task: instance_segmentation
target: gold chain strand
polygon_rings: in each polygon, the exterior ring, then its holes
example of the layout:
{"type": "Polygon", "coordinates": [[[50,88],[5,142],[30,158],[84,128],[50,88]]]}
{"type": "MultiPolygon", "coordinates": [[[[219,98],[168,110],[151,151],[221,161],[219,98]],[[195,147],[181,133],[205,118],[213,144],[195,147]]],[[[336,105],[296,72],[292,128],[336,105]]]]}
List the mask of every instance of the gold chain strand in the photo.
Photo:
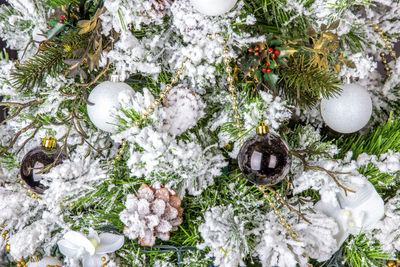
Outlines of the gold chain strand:
{"type": "MultiPolygon", "coordinates": [[[[273,210],[274,214],[279,218],[279,222],[283,225],[289,234],[290,234],[291,238],[297,242],[301,242],[298,234],[294,229],[293,231],[293,227],[282,214],[280,210],[277,208],[276,204],[278,201],[275,196],[273,196],[274,200],[274,202],[271,198],[270,195],[266,192],[265,187],[266,186],[258,186],[258,188],[263,194],[263,196],[267,201],[269,205],[273,210]]],[[[305,258],[307,258],[307,262],[309,261],[309,257],[307,256],[305,252],[301,255],[305,258]]],[[[307,263],[307,267],[313,267],[313,265],[309,263],[307,263]]]]}
{"type": "Polygon", "coordinates": [[[121,160],[123,155],[124,155],[127,144],[127,141],[124,139],[122,142],[121,147],[119,149],[118,153],[115,158],[114,161],[115,163],[115,161],[119,161],[121,160]]]}
{"type": "MultiPolygon", "coordinates": [[[[385,47],[389,52],[390,56],[394,59],[395,62],[397,62],[397,57],[396,53],[393,49],[393,47],[391,43],[389,41],[384,35],[383,31],[379,26],[378,24],[374,24],[373,27],[373,28],[378,35],[380,36],[385,45],[385,47]]],[[[386,58],[386,54],[383,50],[380,54],[384,68],[386,72],[386,76],[389,77],[391,76],[390,68],[389,67],[386,58]]]]}
{"type": "Polygon", "coordinates": [[[143,121],[147,120],[148,116],[152,114],[157,106],[159,106],[166,97],[173,87],[173,85],[179,82],[179,78],[183,73],[184,67],[189,58],[186,58],[182,63],[181,67],[177,70],[175,74],[171,79],[170,83],[166,85],[166,88],[164,92],[160,93],[159,97],[158,98],[154,100],[153,104],[146,108],[145,112],[141,115],[140,119],[135,122],[134,125],[136,126],[140,126],[143,121]]]}
{"type": "MultiPolygon", "coordinates": [[[[234,117],[236,121],[235,127],[239,130],[238,134],[240,137],[243,133],[242,130],[242,126],[238,109],[238,104],[237,89],[235,85],[233,73],[233,70],[230,64],[232,61],[232,59],[229,54],[231,51],[228,45],[227,46],[228,40],[228,38],[224,38],[223,47],[223,59],[224,63],[226,66],[226,72],[228,75],[227,82],[228,80],[229,84],[228,90],[231,94],[230,98],[232,103],[232,108],[234,112],[234,117]]],[[[211,39],[215,39],[220,37],[223,35],[220,33],[216,33],[212,34],[210,33],[206,36],[211,39]]]]}

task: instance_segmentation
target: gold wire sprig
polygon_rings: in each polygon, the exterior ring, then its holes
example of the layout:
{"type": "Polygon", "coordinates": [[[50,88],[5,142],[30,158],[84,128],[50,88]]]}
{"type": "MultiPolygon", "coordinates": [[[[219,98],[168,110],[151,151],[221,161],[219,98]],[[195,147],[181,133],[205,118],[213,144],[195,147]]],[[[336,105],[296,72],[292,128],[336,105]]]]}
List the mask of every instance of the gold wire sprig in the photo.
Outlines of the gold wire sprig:
{"type": "MultiPolygon", "coordinates": [[[[390,56],[394,59],[395,62],[397,62],[397,57],[396,53],[393,49],[393,47],[386,36],[385,36],[383,31],[378,24],[373,24],[373,28],[375,31],[381,38],[385,45],[385,47],[389,52],[390,56]]],[[[384,68],[386,72],[386,76],[389,77],[391,76],[390,68],[389,67],[386,58],[386,54],[383,50],[380,54],[384,68]]]]}
{"type": "Polygon", "coordinates": [[[140,117],[141,118],[136,121],[135,121],[134,125],[138,127],[139,126],[154,112],[155,108],[161,104],[163,100],[167,97],[169,93],[175,84],[179,82],[179,78],[183,73],[185,65],[189,58],[186,58],[182,63],[181,67],[176,71],[174,76],[171,79],[170,83],[166,85],[166,87],[165,91],[160,93],[159,97],[154,100],[152,104],[153,105],[148,106],[143,114],[142,113],[140,117]]]}
{"type": "MultiPolygon", "coordinates": [[[[222,51],[223,56],[223,60],[226,67],[226,72],[228,76],[227,80],[229,83],[228,91],[231,93],[230,99],[232,104],[232,108],[234,112],[234,117],[236,122],[235,127],[239,130],[238,135],[238,136],[242,136],[243,134],[239,111],[237,91],[237,88],[235,84],[233,73],[233,69],[230,65],[233,59],[230,55],[231,50],[227,44],[228,42],[228,38],[224,37],[223,40],[223,53],[222,51]]],[[[213,40],[222,37],[222,33],[210,33],[206,35],[208,36],[207,37],[213,40]]]]}

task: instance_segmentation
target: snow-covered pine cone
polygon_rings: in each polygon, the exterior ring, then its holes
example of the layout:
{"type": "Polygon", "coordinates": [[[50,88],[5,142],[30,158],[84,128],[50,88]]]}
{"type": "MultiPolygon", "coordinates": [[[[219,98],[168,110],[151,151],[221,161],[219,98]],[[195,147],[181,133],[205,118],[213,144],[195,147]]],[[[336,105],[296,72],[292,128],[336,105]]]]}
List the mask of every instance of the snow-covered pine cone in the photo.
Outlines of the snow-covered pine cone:
{"type": "Polygon", "coordinates": [[[196,125],[198,120],[204,116],[204,111],[205,105],[200,97],[194,92],[190,90],[180,86],[172,89],[163,102],[164,106],[163,111],[163,130],[164,130],[172,135],[179,135],[196,125]]]}
{"type": "Polygon", "coordinates": [[[160,18],[164,16],[166,12],[169,8],[173,2],[175,0],[150,0],[146,3],[145,4],[146,8],[146,12],[149,16],[154,17],[158,17],[160,18]]]}
{"type": "Polygon", "coordinates": [[[125,204],[126,208],[120,214],[121,221],[125,224],[124,233],[129,238],[134,239],[138,238],[142,246],[154,246],[157,237],[164,241],[169,240],[170,235],[170,231],[174,231],[178,230],[178,226],[182,223],[183,208],[181,206],[181,199],[174,191],[164,188],[155,189],[145,184],[142,184],[138,191],[138,196],[133,195],[131,194],[127,196],[127,200],[125,204]]]}

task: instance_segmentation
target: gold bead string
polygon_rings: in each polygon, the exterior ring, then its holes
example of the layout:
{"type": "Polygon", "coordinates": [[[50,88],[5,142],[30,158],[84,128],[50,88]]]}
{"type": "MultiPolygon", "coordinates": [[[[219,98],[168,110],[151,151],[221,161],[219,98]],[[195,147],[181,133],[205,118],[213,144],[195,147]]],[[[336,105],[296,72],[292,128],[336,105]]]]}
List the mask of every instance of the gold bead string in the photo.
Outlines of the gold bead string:
{"type": "Polygon", "coordinates": [[[153,101],[152,105],[148,106],[145,111],[141,116],[139,120],[138,120],[133,124],[136,126],[140,126],[143,121],[147,120],[148,116],[152,114],[157,106],[159,106],[162,102],[168,95],[171,90],[175,84],[179,82],[179,78],[183,73],[185,65],[189,58],[186,58],[182,63],[181,67],[177,70],[175,74],[171,79],[170,83],[166,85],[166,87],[165,91],[160,93],[159,97],[153,101]]]}
{"type": "MultiPolygon", "coordinates": [[[[229,84],[228,90],[231,94],[230,98],[232,103],[232,108],[234,112],[234,117],[236,121],[235,127],[239,130],[238,134],[240,137],[243,133],[242,130],[242,126],[238,109],[238,101],[237,90],[234,79],[232,67],[230,65],[232,61],[232,59],[229,54],[230,54],[231,50],[227,44],[228,42],[228,38],[224,37],[223,46],[223,60],[226,67],[226,72],[228,75],[227,82],[228,80],[229,84]]],[[[208,36],[207,37],[213,40],[218,38],[222,36],[222,34],[220,33],[210,33],[206,35],[208,36]]]]}
{"type": "Polygon", "coordinates": [[[124,155],[127,145],[127,141],[125,140],[123,140],[120,148],[119,149],[118,153],[115,158],[114,160],[114,164],[116,161],[120,161],[121,160],[123,155],[124,155]]]}
{"type": "MultiPolygon", "coordinates": [[[[267,192],[265,189],[265,186],[258,186],[258,188],[263,194],[263,196],[267,201],[269,205],[273,210],[274,214],[279,218],[279,221],[284,227],[289,234],[291,238],[297,242],[301,242],[298,234],[294,229],[293,231],[293,227],[282,214],[280,210],[278,208],[276,204],[279,200],[277,200],[275,196],[273,196],[274,200],[272,200],[272,198],[267,192]]],[[[309,257],[304,253],[303,252],[303,257],[307,258],[307,262],[309,261],[309,257]]],[[[307,263],[307,267],[313,267],[313,265],[309,263],[307,263]]]]}
{"type": "MultiPolygon", "coordinates": [[[[374,24],[373,27],[373,28],[375,31],[381,38],[385,45],[385,47],[389,52],[390,56],[394,59],[395,62],[397,62],[397,57],[396,53],[393,49],[393,47],[391,43],[389,42],[388,38],[384,35],[383,31],[379,26],[378,24],[374,24]]],[[[386,59],[386,54],[383,50],[380,54],[384,68],[386,72],[386,76],[390,78],[391,74],[389,66],[386,59]]]]}
{"type": "Polygon", "coordinates": [[[8,224],[4,224],[2,225],[4,226],[0,227],[0,231],[2,231],[2,237],[6,242],[5,249],[8,253],[10,250],[9,238],[8,234],[9,236],[9,231],[6,229],[7,225],[8,224]]]}

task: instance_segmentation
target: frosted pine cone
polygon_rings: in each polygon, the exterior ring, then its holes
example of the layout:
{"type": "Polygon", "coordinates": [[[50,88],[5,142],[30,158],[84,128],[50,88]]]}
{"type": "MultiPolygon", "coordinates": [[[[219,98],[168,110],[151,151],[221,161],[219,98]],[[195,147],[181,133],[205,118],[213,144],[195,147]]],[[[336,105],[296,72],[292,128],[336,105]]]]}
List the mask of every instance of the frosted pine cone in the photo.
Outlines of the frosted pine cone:
{"type": "Polygon", "coordinates": [[[164,99],[163,129],[173,135],[180,135],[188,129],[196,125],[197,121],[205,115],[204,111],[205,105],[201,99],[197,94],[190,90],[183,87],[174,87],[170,92],[165,100],[164,99]]]}
{"type": "Polygon", "coordinates": [[[150,0],[146,3],[145,4],[146,8],[146,12],[149,16],[157,18],[162,18],[170,7],[174,0],[150,0]]]}
{"type": "Polygon", "coordinates": [[[143,183],[138,192],[138,196],[128,194],[126,204],[125,202],[126,209],[120,213],[120,219],[125,224],[124,233],[129,238],[134,239],[138,238],[142,246],[154,246],[157,237],[164,241],[169,240],[170,235],[170,231],[174,231],[178,230],[178,226],[182,223],[183,208],[181,206],[181,199],[175,193],[166,188],[155,189],[143,183]]]}

